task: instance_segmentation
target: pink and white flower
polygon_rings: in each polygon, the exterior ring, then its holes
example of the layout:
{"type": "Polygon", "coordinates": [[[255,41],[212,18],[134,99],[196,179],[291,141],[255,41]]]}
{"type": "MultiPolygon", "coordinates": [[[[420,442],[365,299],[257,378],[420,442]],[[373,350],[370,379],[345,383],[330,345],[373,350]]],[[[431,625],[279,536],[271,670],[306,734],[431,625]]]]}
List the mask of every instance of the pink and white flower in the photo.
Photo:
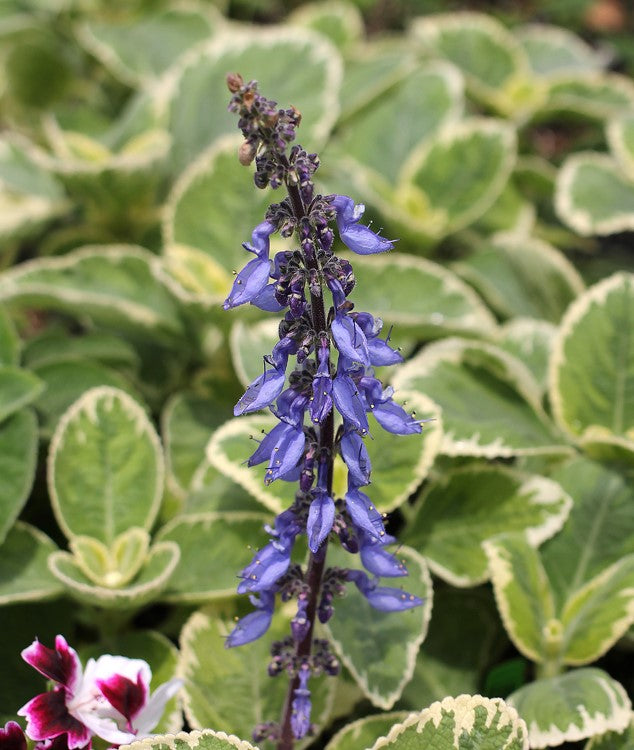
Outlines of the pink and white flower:
{"type": "Polygon", "coordinates": [[[54,649],[49,649],[37,641],[22,652],[22,657],[44,676],[56,683],[52,690],[35,697],[19,710],[18,714],[27,717],[26,733],[32,740],[49,742],[65,734],[68,750],[90,747],[92,735],[96,735],[116,746],[149,736],[161,717],[167,703],[181,687],[183,680],[173,679],[163,684],[150,696],[151,669],[145,661],[119,656],[106,655],[88,661],[84,671],[75,650],[69,647],[63,636],[57,635],[54,649]]]}

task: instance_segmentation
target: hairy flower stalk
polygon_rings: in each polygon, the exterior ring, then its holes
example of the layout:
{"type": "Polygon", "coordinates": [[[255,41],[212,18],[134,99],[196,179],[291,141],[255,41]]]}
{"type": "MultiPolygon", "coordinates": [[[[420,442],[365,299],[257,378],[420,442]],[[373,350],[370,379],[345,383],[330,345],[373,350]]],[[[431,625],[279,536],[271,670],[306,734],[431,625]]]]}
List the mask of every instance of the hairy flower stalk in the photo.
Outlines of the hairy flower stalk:
{"type": "Polygon", "coordinates": [[[239,415],[269,408],[280,422],[263,438],[247,463],[251,466],[265,463],[264,483],[280,480],[299,483],[293,506],[279,514],[268,530],[270,541],[242,572],[238,593],[248,593],[255,610],[240,620],[226,640],[227,648],[244,644],[263,636],[272,621],[276,595],[283,601],[297,599],[297,612],[291,623],[291,636],[272,645],[269,675],[287,674],[290,679],[281,721],[262,724],[254,732],[255,741],[273,740],[279,750],[292,750],[295,742],[311,732],[310,679],[321,674],[337,675],[340,666],[327,641],[313,636],[316,617],[324,624],[334,614],[333,599],[343,594],[347,583],[352,582],[373,607],[383,611],[401,611],[420,605],[423,601],[399,588],[379,585],[379,578],[407,576],[404,564],[385,548],[396,541],[385,532],[383,519],[361,488],[370,483],[371,462],[363,440],[370,432],[369,413],[383,429],[397,435],[421,433],[421,423],[392,400],[393,392],[374,377],[373,367],[400,363],[401,357],[380,334],[383,322],[366,312],[357,312],[348,298],[356,283],[350,262],[334,255],[335,225],[341,241],[354,253],[371,254],[391,250],[394,243],[359,223],[364,209],[347,196],[315,194],[312,178],[320,160],[297,145],[290,146],[302,116],[293,108],[284,110],[258,93],[256,81],[245,84],[238,74],[229,75],[227,81],[232,96],[229,109],[239,115],[239,126],[245,138],[238,155],[243,166],[255,162],[255,186],[286,187],[287,197],[269,207],[264,221],[253,230],[251,242],[243,245],[254,256],[237,275],[224,305],[226,310],[248,302],[268,312],[285,312],[279,328],[279,341],[264,361],[263,373],[251,383],[233,411],[239,415]],[[358,553],[364,569],[326,568],[327,544],[334,535],[349,553],[358,553]],[[333,468],[336,455],[340,454],[348,470],[348,489],[344,498],[333,497],[333,468]],[[295,541],[305,533],[310,556],[305,570],[290,561],[295,541]],[[297,249],[279,252],[270,259],[270,236],[296,237],[297,249]],[[295,357],[295,367],[287,374],[289,358],[295,357]]]}

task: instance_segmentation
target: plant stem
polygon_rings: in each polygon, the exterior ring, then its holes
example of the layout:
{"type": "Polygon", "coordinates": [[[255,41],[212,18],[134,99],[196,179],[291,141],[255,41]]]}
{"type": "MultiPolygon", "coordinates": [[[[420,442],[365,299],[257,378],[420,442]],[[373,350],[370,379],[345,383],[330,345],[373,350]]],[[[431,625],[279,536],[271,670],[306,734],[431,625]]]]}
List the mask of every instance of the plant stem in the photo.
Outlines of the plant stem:
{"type": "MultiPolygon", "coordinates": [[[[309,590],[309,595],[306,613],[308,628],[305,636],[296,646],[296,664],[301,663],[302,659],[310,655],[312,646],[314,625],[325,566],[327,547],[327,539],[316,553],[310,553],[305,579],[309,590]]],[[[294,693],[299,685],[299,676],[290,679],[280,723],[280,738],[277,745],[277,750],[293,750],[295,739],[291,726],[292,708],[294,693]]],[[[334,429],[334,413],[332,409],[319,430],[319,454],[328,456],[328,493],[332,494],[334,429]]],[[[311,291],[311,300],[312,322],[315,335],[326,330],[326,318],[323,295],[314,295],[311,291]]],[[[298,186],[286,184],[297,222],[306,216],[306,211],[298,186]]],[[[318,269],[317,258],[307,258],[308,267],[318,269]]]]}

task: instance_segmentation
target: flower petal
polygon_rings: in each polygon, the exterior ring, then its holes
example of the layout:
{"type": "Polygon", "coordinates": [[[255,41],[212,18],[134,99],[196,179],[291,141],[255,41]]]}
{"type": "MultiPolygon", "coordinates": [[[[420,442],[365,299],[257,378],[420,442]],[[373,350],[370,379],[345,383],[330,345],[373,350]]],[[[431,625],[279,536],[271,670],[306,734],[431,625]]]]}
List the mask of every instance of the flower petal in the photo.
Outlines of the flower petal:
{"type": "Polygon", "coordinates": [[[63,636],[57,635],[55,641],[55,648],[51,649],[40,643],[37,639],[28,647],[21,652],[22,658],[44,676],[62,685],[72,691],[81,677],[81,664],[75,650],[69,646],[63,636]]]}
{"type": "Polygon", "coordinates": [[[69,713],[66,704],[67,691],[62,688],[57,688],[51,691],[36,696],[17,711],[18,715],[27,717],[27,727],[26,732],[29,738],[38,741],[54,738],[68,732],[68,745],[71,750],[87,744],[91,737],[91,732],[86,726],[69,713]]]}
{"type": "Polygon", "coordinates": [[[260,295],[268,283],[270,270],[270,261],[267,259],[254,258],[238,273],[235,279],[231,290],[223,305],[224,310],[233,308],[251,301],[260,295]]]}
{"type": "Polygon", "coordinates": [[[96,680],[96,684],[104,696],[113,707],[126,718],[130,731],[133,718],[139,713],[147,701],[148,697],[148,686],[143,680],[140,670],[135,681],[121,674],[115,674],[106,679],[96,680]]]}
{"type": "Polygon", "coordinates": [[[259,410],[271,405],[281,392],[284,386],[285,380],[285,372],[270,368],[252,382],[247,389],[234,408],[234,415],[237,416],[259,410]]]}
{"type": "Polygon", "coordinates": [[[23,730],[17,722],[12,721],[8,721],[4,728],[0,728],[0,750],[26,750],[27,746],[26,739],[23,730]]]}
{"type": "Polygon", "coordinates": [[[147,704],[142,709],[134,721],[137,739],[142,738],[154,729],[160,720],[170,699],[175,696],[184,684],[183,680],[179,678],[173,678],[159,686],[151,696],[147,704]]]}
{"type": "Polygon", "coordinates": [[[351,360],[355,362],[360,362],[366,366],[370,365],[369,355],[366,337],[362,330],[354,321],[351,317],[344,313],[338,313],[332,323],[331,330],[335,343],[339,351],[351,360]]]}
{"type": "Polygon", "coordinates": [[[335,507],[334,502],[331,497],[324,492],[319,492],[312,502],[310,506],[307,523],[307,531],[309,548],[313,553],[317,552],[319,548],[330,532],[334,523],[335,507]]]}

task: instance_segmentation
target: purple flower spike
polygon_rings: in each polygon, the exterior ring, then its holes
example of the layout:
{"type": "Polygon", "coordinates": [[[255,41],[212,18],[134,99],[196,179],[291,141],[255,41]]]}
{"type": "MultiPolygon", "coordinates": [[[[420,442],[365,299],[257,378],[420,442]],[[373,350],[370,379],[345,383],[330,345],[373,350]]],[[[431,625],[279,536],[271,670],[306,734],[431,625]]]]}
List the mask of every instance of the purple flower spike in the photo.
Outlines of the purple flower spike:
{"type": "Polygon", "coordinates": [[[299,686],[294,692],[294,697],[292,705],[291,728],[296,739],[301,739],[309,732],[311,724],[310,721],[311,707],[310,692],[307,687],[308,681],[310,677],[310,669],[307,665],[303,665],[299,671],[299,686]]]}
{"type": "Polygon", "coordinates": [[[346,196],[337,195],[331,203],[336,211],[337,224],[340,236],[345,245],[355,253],[364,255],[378,253],[393,250],[394,242],[380,236],[367,227],[358,223],[365,210],[365,206],[361,204],[356,205],[352,199],[346,196]]]}
{"type": "Polygon", "coordinates": [[[18,722],[10,721],[6,723],[4,728],[0,728],[0,750],[26,750],[27,746],[26,739],[23,731],[18,722]]]}
{"type": "Polygon", "coordinates": [[[330,374],[330,354],[327,337],[321,342],[317,352],[318,360],[318,367],[313,382],[312,389],[313,397],[310,403],[310,410],[311,420],[313,423],[320,424],[326,419],[332,408],[332,380],[330,374]]]}
{"type": "Polygon", "coordinates": [[[275,594],[269,591],[265,591],[261,593],[259,600],[256,596],[251,596],[251,601],[257,609],[239,620],[225,641],[225,647],[229,648],[243,645],[259,638],[267,631],[270,626],[273,614],[275,599],[275,594]]]}
{"type": "Polygon", "coordinates": [[[347,574],[347,580],[354,582],[358,589],[365,597],[370,605],[380,611],[389,612],[404,611],[423,604],[423,599],[397,588],[377,586],[377,579],[370,579],[363,571],[357,570],[349,570],[347,574]]]}
{"type": "Polygon", "coordinates": [[[269,465],[265,473],[264,481],[267,485],[279,478],[281,478],[295,468],[303,453],[305,444],[305,435],[301,427],[296,427],[292,425],[284,424],[278,440],[272,450],[269,461],[269,465]]]}
{"type": "Polygon", "coordinates": [[[269,258],[270,246],[270,235],[275,231],[275,227],[268,221],[264,221],[257,225],[252,232],[252,243],[243,243],[243,247],[250,252],[254,253],[260,259],[269,258]]]}

